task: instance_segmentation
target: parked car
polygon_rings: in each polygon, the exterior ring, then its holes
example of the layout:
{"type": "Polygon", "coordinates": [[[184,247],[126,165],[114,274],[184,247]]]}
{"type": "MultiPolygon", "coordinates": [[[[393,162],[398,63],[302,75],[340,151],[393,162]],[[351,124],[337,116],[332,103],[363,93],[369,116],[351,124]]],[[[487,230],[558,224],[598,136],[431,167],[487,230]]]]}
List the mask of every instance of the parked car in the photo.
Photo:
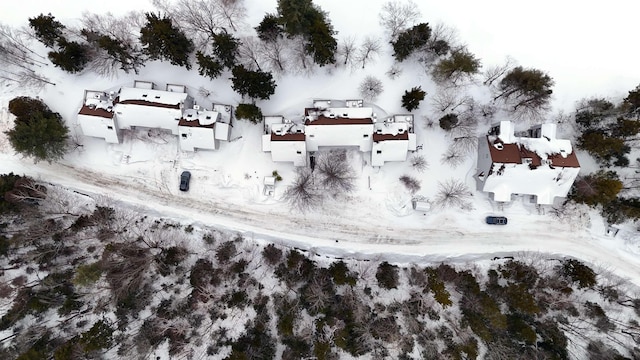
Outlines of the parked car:
{"type": "Polygon", "coordinates": [[[180,184],[179,189],[182,191],[188,191],[190,182],[191,174],[189,171],[183,171],[180,177],[180,184]]]}
{"type": "Polygon", "coordinates": [[[507,225],[507,218],[502,216],[487,216],[486,219],[485,218],[487,224],[496,225],[507,225]]]}

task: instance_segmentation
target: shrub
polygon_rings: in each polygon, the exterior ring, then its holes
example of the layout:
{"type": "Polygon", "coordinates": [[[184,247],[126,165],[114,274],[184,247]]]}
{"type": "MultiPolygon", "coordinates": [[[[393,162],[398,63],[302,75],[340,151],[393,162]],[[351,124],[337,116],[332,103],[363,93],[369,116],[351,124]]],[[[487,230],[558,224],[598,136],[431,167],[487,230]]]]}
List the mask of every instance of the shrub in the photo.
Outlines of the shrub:
{"type": "Polygon", "coordinates": [[[355,276],[351,273],[347,265],[341,260],[331,264],[329,268],[329,272],[331,275],[333,280],[336,285],[343,285],[347,284],[351,286],[355,285],[357,280],[355,276]]]}
{"type": "Polygon", "coordinates": [[[262,252],[262,254],[266,262],[270,265],[274,266],[280,263],[282,259],[282,256],[283,252],[273,244],[270,244],[266,246],[262,252]]]}
{"type": "Polygon", "coordinates": [[[409,91],[405,91],[405,93],[402,97],[402,105],[407,111],[411,111],[418,108],[420,103],[426,97],[426,92],[422,90],[420,86],[414,87],[409,91]]]}
{"type": "Polygon", "coordinates": [[[442,129],[446,131],[450,131],[452,129],[458,124],[459,120],[457,115],[453,113],[448,113],[439,119],[439,124],[442,129]]]}
{"type": "Polygon", "coordinates": [[[100,320],[94,324],[87,332],[83,333],[80,339],[80,342],[83,346],[85,352],[90,352],[108,348],[111,347],[113,341],[112,336],[114,329],[110,325],[110,324],[103,320],[100,320]]]}
{"type": "Polygon", "coordinates": [[[78,286],[87,286],[95,283],[99,279],[102,274],[102,269],[99,262],[94,262],[96,263],[79,265],[76,270],[76,274],[73,280],[73,283],[78,286]]]}
{"type": "Polygon", "coordinates": [[[413,194],[417,193],[420,189],[421,188],[419,180],[413,177],[406,175],[402,175],[399,179],[402,184],[409,190],[411,194],[413,194]]]}
{"type": "Polygon", "coordinates": [[[236,255],[237,251],[235,244],[231,241],[227,241],[219,246],[216,250],[216,258],[219,263],[223,264],[228,262],[232,257],[236,255]]]}
{"type": "Polygon", "coordinates": [[[262,119],[263,115],[260,108],[254,104],[246,104],[242,103],[244,104],[239,104],[236,108],[236,118],[241,119],[248,120],[255,124],[259,123],[262,119]]]}
{"type": "Polygon", "coordinates": [[[399,275],[398,266],[392,265],[385,261],[381,263],[378,267],[376,274],[376,278],[380,287],[386,289],[392,289],[397,288],[399,280],[399,275]]]}

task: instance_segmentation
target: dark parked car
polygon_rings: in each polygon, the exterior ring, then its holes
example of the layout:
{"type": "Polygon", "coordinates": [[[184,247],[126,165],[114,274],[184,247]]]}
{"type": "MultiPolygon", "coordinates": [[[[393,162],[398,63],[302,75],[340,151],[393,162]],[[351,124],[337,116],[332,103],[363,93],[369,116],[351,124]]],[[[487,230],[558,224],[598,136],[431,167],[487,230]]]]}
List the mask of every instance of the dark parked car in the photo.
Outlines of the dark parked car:
{"type": "Polygon", "coordinates": [[[507,218],[502,216],[487,216],[486,218],[486,222],[487,224],[496,225],[506,225],[507,223],[507,218]]]}
{"type": "Polygon", "coordinates": [[[180,184],[179,189],[182,191],[187,191],[189,190],[189,186],[191,175],[192,174],[188,171],[183,171],[180,177],[180,184]]]}

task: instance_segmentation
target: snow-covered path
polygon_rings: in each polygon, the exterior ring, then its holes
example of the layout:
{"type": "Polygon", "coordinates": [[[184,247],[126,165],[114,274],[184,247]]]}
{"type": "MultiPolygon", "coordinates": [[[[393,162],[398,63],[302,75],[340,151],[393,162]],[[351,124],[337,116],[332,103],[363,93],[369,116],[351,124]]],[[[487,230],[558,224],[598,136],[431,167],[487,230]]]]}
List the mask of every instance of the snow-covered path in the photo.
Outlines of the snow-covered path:
{"type": "MultiPolygon", "coordinates": [[[[636,252],[621,239],[590,234],[589,230],[526,215],[511,216],[509,225],[504,227],[492,227],[475,220],[477,224],[459,223],[443,214],[436,227],[417,224],[411,227],[395,226],[382,216],[373,219],[369,210],[365,216],[343,216],[358,206],[344,205],[340,216],[331,217],[277,212],[268,207],[253,207],[237,202],[214,199],[187,197],[183,194],[160,191],[153,185],[140,183],[129,177],[122,178],[110,173],[97,173],[89,169],[67,165],[39,163],[35,165],[27,161],[21,161],[12,156],[2,155],[0,161],[1,171],[27,175],[83,192],[108,196],[119,202],[137,207],[146,213],[163,217],[170,217],[204,226],[220,227],[245,233],[246,237],[278,242],[308,250],[323,256],[383,259],[399,263],[470,262],[476,260],[534,252],[544,257],[556,258],[570,256],[601,267],[640,285],[640,261],[636,252]]],[[[462,221],[470,221],[462,213],[462,221]]]]}

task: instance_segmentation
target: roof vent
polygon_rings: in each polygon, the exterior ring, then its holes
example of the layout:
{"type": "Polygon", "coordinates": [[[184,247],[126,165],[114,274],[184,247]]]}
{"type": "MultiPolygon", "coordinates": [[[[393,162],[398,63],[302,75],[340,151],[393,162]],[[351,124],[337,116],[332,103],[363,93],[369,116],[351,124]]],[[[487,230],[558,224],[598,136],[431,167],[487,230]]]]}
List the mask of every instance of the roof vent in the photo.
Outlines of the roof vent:
{"type": "Polygon", "coordinates": [[[499,143],[495,143],[494,146],[496,149],[501,150],[504,148],[502,143],[498,142],[499,143]]]}

